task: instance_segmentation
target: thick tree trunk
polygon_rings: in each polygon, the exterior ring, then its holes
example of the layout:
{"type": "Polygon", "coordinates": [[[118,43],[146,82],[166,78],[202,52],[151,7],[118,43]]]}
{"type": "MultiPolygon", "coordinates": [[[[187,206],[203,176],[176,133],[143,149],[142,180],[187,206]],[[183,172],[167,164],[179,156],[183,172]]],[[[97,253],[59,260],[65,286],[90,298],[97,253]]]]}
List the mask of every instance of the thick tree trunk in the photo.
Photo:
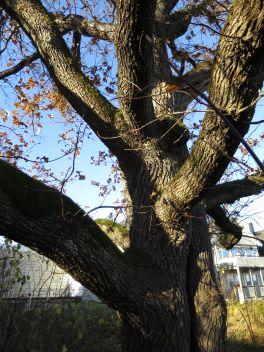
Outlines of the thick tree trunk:
{"type": "MultiPolygon", "coordinates": [[[[131,315],[121,315],[121,328],[123,347],[123,352],[134,352],[138,351],[143,352],[190,352],[190,329],[183,328],[177,317],[177,312],[173,310],[173,296],[171,299],[167,298],[166,307],[162,305],[159,299],[157,298],[155,307],[151,311],[143,309],[140,313],[140,318],[137,314],[131,315]],[[145,317],[142,316],[144,311],[145,317]]],[[[183,307],[178,310],[184,310],[183,307]]],[[[188,314],[186,311],[186,315],[188,318],[188,314]]]]}
{"type": "MultiPolygon", "coordinates": [[[[178,1],[128,0],[116,1],[117,17],[112,38],[115,42],[118,66],[119,111],[105,99],[80,70],[80,66],[72,56],[55,23],[38,0],[4,0],[2,5],[12,18],[17,19],[36,47],[48,71],[62,94],[116,156],[125,178],[133,210],[129,234],[130,246],[124,255],[79,207],[61,194],[24,175],[0,160],[0,230],[10,238],[29,246],[52,259],[98,296],[111,307],[120,313],[124,352],[153,352],[224,352],[226,336],[226,308],[216,283],[204,206],[201,202],[208,194],[208,189],[218,182],[239,144],[232,131],[215,111],[211,109],[207,112],[201,133],[190,154],[187,147],[188,134],[183,124],[179,124],[175,112],[185,109],[194,96],[192,84],[197,88],[206,89],[207,81],[198,83],[192,73],[186,75],[190,83],[183,81],[179,88],[185,92],[165,92],[162,87],[173,78],[167,55],[166,40],[171,38],[170,30],[161,32],[159,23],[168,24],[168,12],[178,1]]],[[[209,93],[212,103],[225,114],[243,136],[253,115],[256,97],[263,83],[264,21],[262,1],[243,0],[234,2],[234,6],[221,37],[213,67],[211,87],[209,93]]],[[[181,36],[188,27],[189,20],[181,15],[183,24],[177,34],[181,36]]],[[[183,77],[176,77],[179,84],[183,77]]]]}
{"type": "MultiPolygon", "coordinates": [[[[140,309],[130,313],[120,313],[123,344],[124,352],[141,351],[225,352],[226,332],[226,310],[224,301],[216,281],[205,209],[203,204],[199,204],[188,214],[180,220],[174,216],[173,209],[165,205],[159,210],[159,214],[165,214],[166,222],[161,223],[151,208],[137,211],[134,208],[130,232],[132,244],[126,254],[130,258],[134,258],[138,272],[147,278],[149,274],[156,278],[156,285],[149,287],[146,297],[137,297],[141,300],[140,309]],[[169,278],[164,282],[164,277],[169,278]]],[[[144,172],[137,172],[137,180],[139,187],[133,182],[132,200],[134,205],[147,204],[153,204],[149,200],[149,192],[153,187],[153,183],[160,184],[167,182],[175,165],[168,160],[160,165],[155,159],[155,155],[150,155],[149,163],[153,162],[154,177],[150,180],[144,172]]]]}
{"type": "MultiPolygon", "coordinates": [[[[186,269],[182,266],[174,267],[176,280],[171,280],[170,288],[159,285],[159,274],[157,280],[158,289],[150,287],[152,299],[151,305],[143,300],[139,311],[128,314],[120,314],[121,322],[121,332],[123,344],[123,351],[128,352],[142,351],[157,352],[161,351],[194,352],[224,352],[226,348],[226,310],[223,298],[218,288],[213,265],[210,241],[208,239],[208,232],[204,214],[201,214],[202,218],[194,221],[195,223],[192,233],[193,237],[188,257],[186,269]],[[180,280],[186,276],[185,287],[180,280]]],[[[187,259],[182,257],[183,262],[187,259]]]]}

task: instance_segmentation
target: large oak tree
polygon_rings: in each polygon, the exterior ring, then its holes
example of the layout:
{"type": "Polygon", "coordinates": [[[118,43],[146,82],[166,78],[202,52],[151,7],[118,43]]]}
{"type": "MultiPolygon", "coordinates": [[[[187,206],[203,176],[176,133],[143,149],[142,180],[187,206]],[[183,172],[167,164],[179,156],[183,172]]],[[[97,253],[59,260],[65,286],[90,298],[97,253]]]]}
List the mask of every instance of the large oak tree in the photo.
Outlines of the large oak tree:
{"type": "Polygon", "coordinates": [[[226,329],[226,308],[215,278],[207,220],[208,213],[221,229],[221,240],[228,248],[241,238],[241,228],[230,221],[221,205],[261,192],[264,188],[263,166],[259,163],[259,173],[233,182],[219,183],[250,125],[264,77],[264,4],[263,0],[216,1],[194,1],[177,11],[174,6],[182,4],[177,0],[111,0],[114,22],[91,21],[79,14],[52,13],[38,0],[2,0],[0,5],[5,13],[20,26],[30,39],[36,51],[0,74],[2,79],[18,72],[34,61],[41,60],[60,93],[101,140],[116,158],[125,182],[129,224],[129,245],[123,253],[81,208],[66,196],[27,175],[6,161],[4,157],[0,160],[0,231],[6,236],[37,251],[53,260],[111,307],[119,312],[124,351],[149,351],[216,352],[225,351],[226,329]],[[81,35],[114,43],[118,67],[118,107],[114,106],[83,72],[78,48],[81,35]],[[211,61],[194,60],[188,53],[178,50],[177,38],[185,34],[197,16],[206,16],[221,29],[220,39],[211,61]],[[190,103],[197,98],[208,106],[199,135],[189,151],[190,134],[184,124],[185,112],[190,103]],[[63,36],[72,32],[75,40],[73,48],[69,48],[63,36]],[[169,60],[170,49],[174,58],[174,64],[169,60]],[[174,65],[181,62],[182,68],[174,65]]]}

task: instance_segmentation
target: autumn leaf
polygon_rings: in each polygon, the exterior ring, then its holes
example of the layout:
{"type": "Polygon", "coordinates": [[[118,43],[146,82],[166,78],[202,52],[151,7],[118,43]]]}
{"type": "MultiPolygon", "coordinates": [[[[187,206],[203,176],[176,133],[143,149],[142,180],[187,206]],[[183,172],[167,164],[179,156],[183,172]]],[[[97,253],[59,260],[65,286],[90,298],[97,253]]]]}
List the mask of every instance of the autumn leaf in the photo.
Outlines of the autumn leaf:
{"type": "Polygon", "coordinates": [[[5,155],[7,158],[11,158],[13,155],[13,153],[9,150],[5,152],[5,155]]]}
{"type": "Polygon", "coordinates": [[[15,85],[15,89],[19,92],[23,91],[22,90],[22,87],[19,85],[15,85]]]}
{"type": "Polygon", "coordinates": [[[20,120],[18,118],[14,117],[13,118],[13,124],[16,126],[20,126],[21,124],[20,120]]]}
{"type": "Polygon", "coordinates": [[[165,87],[165,91],[168,92],[178,91],[180,88],[180,86],[176,84],[172,83],[170,83],[166,82],[165,87]]]}

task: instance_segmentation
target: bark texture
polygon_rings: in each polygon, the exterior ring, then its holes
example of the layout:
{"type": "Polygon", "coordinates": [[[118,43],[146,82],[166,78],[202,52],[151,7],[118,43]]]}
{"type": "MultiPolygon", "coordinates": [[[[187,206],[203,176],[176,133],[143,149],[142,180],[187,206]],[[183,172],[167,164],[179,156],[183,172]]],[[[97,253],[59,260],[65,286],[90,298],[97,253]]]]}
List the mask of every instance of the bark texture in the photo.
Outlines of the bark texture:
{"type": "Polygon", "coordinates": [[[240,143],[238,139],[215,110],[209,109],[205,116],[201,133],[191,151],[187,147],[189,135],[184,123],[184,111],[190,102],[198,96],[197,89],[203,92],[209,87],[209,97],[212,105],[224,114],[244,137],[254,113],[254,102],[263,83],[264,63],[264,5],[262,1],[245,0],[235,1],[225,26],[222,31],[214,62],[203,62],[178,78],[173,75],[168,58],[167,44],[187,31],[191,18],[202,7],[197,5],[172,14],[172,10],[178,1],[148,0],[116,0],[116,20],[114,24],[92,23],[79,16],[58,16],[48,13],[39,0],[3,0],[1,5],[9,15],[18,22],[31,39],[42,61],[63,95],[117,158],[125,179],[130,210],[128,240],[114,238],[115,243],[126,243],[126,249],[122,253],[104,232],[72,201],[58,192],[32,179],[4,161],[0,161],[0,231],[9,237],[34,249],[53,260],[120,314],[124,352],[224,352],[226,337],[226,308],[215,277],[206,215],[206,211],[217,219],[225,237],[231,233],[238,236],[241,230],[222,214],[221,204],[235,201],[241,197],[261,192],[264,188],[263,175],[259,174],[244,180],[217,185],[240,143]],[[106,100],[81,71],[80,66],[63,39],[64,32],[72,31],[114,42],[118,64],[119,110],[106,100]],[[177,84],[180,89],[169,90],[168,84],[177,84]]]}

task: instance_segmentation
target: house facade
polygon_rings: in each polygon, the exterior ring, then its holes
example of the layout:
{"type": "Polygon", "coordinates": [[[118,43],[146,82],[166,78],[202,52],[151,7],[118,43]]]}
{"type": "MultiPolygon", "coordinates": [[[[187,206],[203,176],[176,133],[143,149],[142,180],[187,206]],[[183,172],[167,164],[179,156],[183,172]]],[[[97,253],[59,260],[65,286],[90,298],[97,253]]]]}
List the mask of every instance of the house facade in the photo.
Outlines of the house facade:
{"type": "Polygon", "coordinates": [[[26,301],[30,308],[32,301],[57,302],[71,300],[99,301],[99,299],[87,289],[77,282],[67,273],[50,260],[34,251],[24,246],[18,251],[6,250],[0,249],[0,297],[13,300],[13,301],[20,300],[26,301]],[[19,275],[16,274],[17,268],[19,268],[19,275]],[[13,264],[17,259],[18,261],[16,265],[13,264]],[[26,280],[20,280],[23,276],[26,280]]]}
{"type": "Polygon", "coordinates": [[[237,299],[242,303],[247,300],[258,299],[264,299],[264,256],[262,243],[258,240],[259,234],[254,232],[252,224],[249,225],[250,231],[245,231],[243,232],[245,236],[241,239],[239,243],[230,250],[222,249],[216,242],[213,246],[213,253],[216,270],[220,283],[221,288],[226,299],[237,299]]]}
{"type": "Polygon", "coordinates": [[[19,252],[15,254],[16,257],[1,253],[4,260],[1,261],[1,271],[2,281],[0,278],[0,284],[2,296],[6,298],[44,298],[48,299],[52,297],[70,296],[72,288],[71,282],[72,280],[70,276],[61,269],[54,263],[36,252],[24,247],[23,246],[19,252]],[[17,260],[17,264],[14,265],[15,260],[17,260]]]}

